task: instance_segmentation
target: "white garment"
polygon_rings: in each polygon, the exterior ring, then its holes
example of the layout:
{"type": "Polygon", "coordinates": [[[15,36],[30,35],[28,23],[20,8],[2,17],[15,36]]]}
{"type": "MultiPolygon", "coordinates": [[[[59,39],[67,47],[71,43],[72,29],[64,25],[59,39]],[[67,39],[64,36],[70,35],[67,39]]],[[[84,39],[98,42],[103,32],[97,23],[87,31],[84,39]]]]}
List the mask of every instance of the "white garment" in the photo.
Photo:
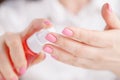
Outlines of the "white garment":
{"type": "MultiPolygon", "coordinates": [[[[101,7],[105,2],[110,1],[111,4],[116,13],[119,14],[117,9],[118,5],[117,6],[119,0],[114,1],[114,2],[111,0],[93,0],[94,2],[86,8],[82,10],[79,14],[75,16],[70,13],[56,0],[43,0],[42,2],[38,1],[39,2],[34,2],[26,3],[21,1],[17,2],[8,2],[3,4],[0,9],[0,30],[1,34],[8,31],[17,32],[24,30],[31,21],[36,18],[48,18],[55,24],[55,28],[60,32],[65,26],[70,26],[81,27],[94,30],[103,30],[105,25],[104,21],[102,18],[100,13],[101,7]]],[[[56,61],[52,59],[52,58],[48,56],[48,58],[43,62],[39,64],[34,66],[28,70],[21,80],[114,80],[116,76],[110,72],[104,71],[96,71],[88,70],[80,68],[73,67],[56,61]]]]}

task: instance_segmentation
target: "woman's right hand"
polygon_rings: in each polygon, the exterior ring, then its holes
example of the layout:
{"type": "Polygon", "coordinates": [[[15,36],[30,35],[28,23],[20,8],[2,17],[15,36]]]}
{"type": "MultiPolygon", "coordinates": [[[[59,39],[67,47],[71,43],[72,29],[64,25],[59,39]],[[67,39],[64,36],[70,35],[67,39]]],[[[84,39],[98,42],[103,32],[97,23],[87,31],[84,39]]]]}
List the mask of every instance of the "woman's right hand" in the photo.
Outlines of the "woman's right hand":
{"type": "MultiPolygon", "coordinates": [[[[50,25],[49,21],[42,19],[36,19],[38,20],[34,20],[28,28],[24,31],[20,33],[14,33],[8,32],[1,36],[0,39],[0,80],[17,80],[19,79],[19,75],[23,75],[25,72],[27,68],[27,62],[25,54],[22,43],[22,39],[26,37],[29,37],[30,36],[37,31],[43,28],[45,28],[49,26],[50,26],[50,25]]],[[[41,53],[36,60],[32,61],[34,62],[30,64],[32,65],[33,64],[35,64],[45,59],[45,54],[43,54],[41,53]]]]}

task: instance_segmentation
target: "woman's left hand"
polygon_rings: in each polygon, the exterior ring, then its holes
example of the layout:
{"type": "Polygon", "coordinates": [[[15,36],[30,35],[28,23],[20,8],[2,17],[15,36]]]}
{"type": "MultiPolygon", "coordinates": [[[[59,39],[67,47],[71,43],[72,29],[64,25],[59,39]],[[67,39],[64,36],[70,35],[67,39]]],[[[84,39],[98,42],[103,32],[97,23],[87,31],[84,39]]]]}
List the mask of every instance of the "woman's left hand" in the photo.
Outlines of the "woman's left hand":
{"type": "Polygon", "coordinates": [[[104,31],[94,31],[77,28],[71,27],[65,28],[63,31],[63,33],[65,36],[54,33],[51,33],[46,36],[46,39],[55,44],[48,44],[44,46],[44,51],[50,53],[54,59],[55,58],[57,60],[74,66],[81,67],[89,69],[105,70],[109,70],[114,72],[115,73],[120,76],[120,39],[120,22],[119,20],[112,11],[109,4],[108,3],[103,6],[103,8],[102,13],[104,18],[107,25],[107,29],[104,31]]]}

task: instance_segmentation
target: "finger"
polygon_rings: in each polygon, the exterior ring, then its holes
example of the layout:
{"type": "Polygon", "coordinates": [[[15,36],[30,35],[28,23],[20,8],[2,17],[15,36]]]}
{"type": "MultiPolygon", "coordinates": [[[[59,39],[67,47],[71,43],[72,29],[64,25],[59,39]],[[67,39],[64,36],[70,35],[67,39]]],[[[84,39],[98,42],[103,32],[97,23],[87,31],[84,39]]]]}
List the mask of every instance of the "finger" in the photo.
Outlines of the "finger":
{"type": "Polygon", "coordinates": [[[107,3],[105,4],[104,5],[102,9],[102,15],[106,23],[110,30],[111,29],[120,29],[120,20],[119,19],[112,10],[111,6],[109,6],[111,5],[107,3]]]}
{"type": "Polygon", "coordinates": [[[2,52],[0,55],[0,71],[2,75],[5,79],[6,80],[18,80],[18,78],[11,65],[11,61],[10,63],[8,55],[9,56],[7,53],[8,52],[2,51],[0,51],[2,52]]]}
{"type": "Polygon", "coordinates": [[[29,37],[36,32],[44,28],[47,28],[52,26],[52,25],[48,20],[44,19],[37,19],[35,20],[29,25],[27,29],[24,30],[21,34],[22,37],[28,38],[29,37]]]}
{"type": "Polygon", "coordinates": [[[82,42],[90,46],[99,47],[106,47],[107,46],[108,48],[108,44],[111,43],[111,42],[106,39],[109,37],[107,33],[108,32],[104,32],[100,31],[102,32],[98,31],[95,31],[83,29],[75,27],[68,27],[64,29],[62,33],[67,37],[77,41],[82,42]]]}
{"type": "Polygon", "coordinates": [[[46,57],[47,56],[43,53],[40,53],[38,57],[32,62],[30,66],[37,64],[43,61],[46,57]]]}
{"type": "Polygon", "coordinates": [[[55,46],[48,44],[50,45],[45,45],[43,49],[44,51],[51,54],[51,56],[57,60],[59,60],[65,63],[70,63],[71,65],[74,61],[73,58],[74,60],[74,56],[73,56],[67,52],[62,50],[62,49],[59,48],[55,46]],[[63,56],[63,54],[64,54],[64,55],[63,56]],[[68,61],[70,62],[67,62],[68,61]]]}
{"type": "Polygon", "coordinates": [[[94,48],[90,46],[86,45],[76,41],[66,38],[65,37],[58,34],[52,33],[50,35],[49,33],[46,37],[47,40],[53,43],[57,46],[68,52],[72,55],[74,56],[78,56],[86,58],[92,58],[96,57],[97,54],[92,54],[95,53],[99,50],[96,48],[94,48]]]}
{"type": "Polygon", "coordinates": [[[16,69],[18,73],[18,74],[23,75],[25,72],[27,67],[27,63],[26,56],[25,56],[23,48],[20,37],[16,34],[12,34],[8,33],[10,34],[6,35],[5,42],[7,46],[8,47],[10,52],[9,52],[11,60],[12,60],[13,64],[16,69]]]}
{"type": "Polygon", "coordinates": [[[45,52],[50,53],[53,58],[57,60],[66,64],[69,64],[75,66],[89,69],[93,67],[93,62],[89,59],[82,58],[80,57],[76,57],[72,56],[69,52],[65,51],[62,49],[56,46],[52,45],[48,44],[50,45],[45,45],[43,49],[45,52]]]}

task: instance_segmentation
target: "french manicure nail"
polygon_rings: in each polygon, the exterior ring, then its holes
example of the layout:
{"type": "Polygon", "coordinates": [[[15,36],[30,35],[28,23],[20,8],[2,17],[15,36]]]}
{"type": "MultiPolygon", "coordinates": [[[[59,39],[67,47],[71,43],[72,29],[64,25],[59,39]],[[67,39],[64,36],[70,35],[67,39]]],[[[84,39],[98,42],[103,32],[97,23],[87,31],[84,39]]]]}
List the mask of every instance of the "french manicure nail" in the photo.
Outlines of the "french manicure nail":
{"type": "Polygon", "coordinates": [[[73,35],[73,31],[67,28],[65,28],[62,33],[67,36],[72,36],[73,35]]]}
{"type": "Polygon", "coordinates": [[[26,68],[22,67],[21,67],[19,71],[20,75],[21,75],[25,74],[26,70],[26,68]]]}
{"type": "Polygon", "coordinates": [[[47,25],[51,25],[51,22],[47,20],[43,22],[47,25]]]}
{"type": "Polygon", "coordinates": [[[53,43],[57,41],[57,39],[54,35],[50,34],[49,33],[46,37],[47,40],[53,43]]]}
{"type": "Polygon", "coordinates": [[[43,50],[48,53],[52,53],[53,51],[53,49],[47,46],[48,47],[44,47],[43,50]]]}
{"type": "Polygon", "coordinates": [[[110,12],[112,12],[112,9],[109,3],[107,3],[107,7],[110,12]]]}

